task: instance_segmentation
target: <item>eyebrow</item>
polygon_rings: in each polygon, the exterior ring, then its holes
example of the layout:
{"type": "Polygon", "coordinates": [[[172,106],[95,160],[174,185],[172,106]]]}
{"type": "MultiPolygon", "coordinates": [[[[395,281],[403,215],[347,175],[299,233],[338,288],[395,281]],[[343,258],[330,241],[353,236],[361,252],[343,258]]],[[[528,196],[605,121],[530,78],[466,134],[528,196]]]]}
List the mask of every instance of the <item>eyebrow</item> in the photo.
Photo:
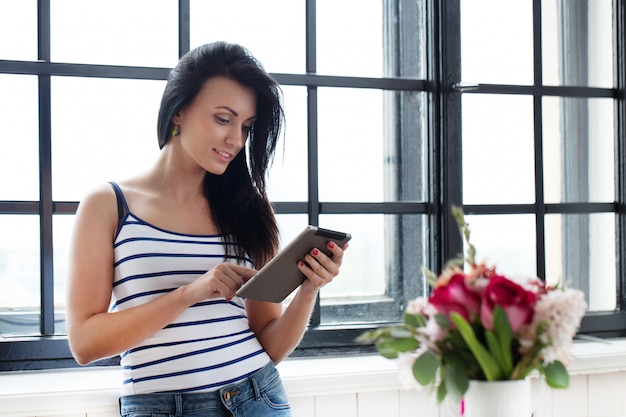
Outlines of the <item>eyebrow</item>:
{"type": "Polygon", "coordinates": [[[227,110],[233,114],[233,115],[237,117],[238,115],[238,113],[234,110],[231,108],[227,106],[217,106],[216,109],[223,109],[227,110]]]}
{"type": "MultiPolygon", "coordinates": [[[[235,110],[227,106],[218,106],[214,108],[217,109],[224,109],[228,111],[234,115],[236,117],[240,116],[239,115],[235,110]]],[[[246,120],[255,119],[256,117],[256,115],[255,115],[251,117],[246,120]]]]}

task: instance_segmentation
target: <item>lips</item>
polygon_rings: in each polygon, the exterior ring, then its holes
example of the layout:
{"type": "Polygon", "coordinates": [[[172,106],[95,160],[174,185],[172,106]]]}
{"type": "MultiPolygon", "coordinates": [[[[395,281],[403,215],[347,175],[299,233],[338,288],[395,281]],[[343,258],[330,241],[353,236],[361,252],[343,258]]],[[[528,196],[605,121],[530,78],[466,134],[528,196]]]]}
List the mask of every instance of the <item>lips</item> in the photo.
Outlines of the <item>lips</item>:
{"type": "Polygon", "coordinates": [[[217,153],[218,157],[219,156],[224,160],[228,161],[232,159],[232,154],[216,149],[213,150],[217,153]]]}

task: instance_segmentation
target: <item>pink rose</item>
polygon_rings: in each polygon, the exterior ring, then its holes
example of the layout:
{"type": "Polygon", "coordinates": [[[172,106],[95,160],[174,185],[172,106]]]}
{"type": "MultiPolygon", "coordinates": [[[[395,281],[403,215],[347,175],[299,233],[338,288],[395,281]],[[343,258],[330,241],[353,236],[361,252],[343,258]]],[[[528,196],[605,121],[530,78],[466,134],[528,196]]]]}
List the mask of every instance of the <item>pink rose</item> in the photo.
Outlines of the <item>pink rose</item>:
{"type": "Polygon", "coordinates": [[[467,285],[463,274],[457,273],[451,277],[447,285],[437,286],[429,300],[432,305],[441,313],[449,318],[451,312],[456,312],[465,318],[465,320],[469,321],[478,316],[480,304],[480,295],[474,291],[467,285]]]}
{"type": "Polygon", "coordinates": [[[536,295],[532,292],[526,290],[521,286],[514,282],[502,276],[494,275],[490,280],[482,295],[483,300],[480,313],[483,324],[489,330],[493,330],[493,311],[496,306],[502,307],[506,314],[513,332],[517,332],[521,326],[530,323],[532,320],[534,311],[533,309],[536,299],[536,295]]]}

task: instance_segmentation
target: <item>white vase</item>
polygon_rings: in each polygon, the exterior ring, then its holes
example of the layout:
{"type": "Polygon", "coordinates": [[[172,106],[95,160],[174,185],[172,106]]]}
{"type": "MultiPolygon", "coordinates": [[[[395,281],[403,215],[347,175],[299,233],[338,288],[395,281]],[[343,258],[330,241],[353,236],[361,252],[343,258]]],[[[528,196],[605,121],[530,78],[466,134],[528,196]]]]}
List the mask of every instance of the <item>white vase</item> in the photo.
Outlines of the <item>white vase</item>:
{"type": "Polygon", "coordinates": [[[471,381],[468,389],[464,397],[464,412],[463,417],[532,417],[531,384],[529,379],[523,380],[499,381],[471,381]]]}

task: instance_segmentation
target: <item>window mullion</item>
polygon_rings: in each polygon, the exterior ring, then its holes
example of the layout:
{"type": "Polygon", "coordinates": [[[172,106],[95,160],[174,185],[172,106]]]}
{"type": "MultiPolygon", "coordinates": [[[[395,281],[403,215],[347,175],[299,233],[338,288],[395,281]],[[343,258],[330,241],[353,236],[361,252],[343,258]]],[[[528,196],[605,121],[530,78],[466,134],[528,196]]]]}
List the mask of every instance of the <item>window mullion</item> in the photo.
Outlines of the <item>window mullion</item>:
{"type": "MultiPolygon", "coordinates": [[[[39,183],[40,191],[39,195],[40,205],[39,209],[40,223],[40,315],[40,331],[42,335],[54,335],[54,295],[52,218],[53,212],[51,166],[51,76],[46,74],[40,74],[38,78],[39,140],[39,183]]],[[[50,62],[50,0],[38,0],[38,60],[45,62],[50,62]]]]}
{"type": "Polygon", "coordinates": [[[433,182],[435,188],[433,217],[438,235],[435,239],[435,246],[438,257],[432,270],[440,270],[446,261],[454,257],[463,250],[463,243],[450,210],[451,205],[462,205],[463,200],[462,173],[462,106],[461,93],[450,88],[461,81],[461,53],[460,0],[453,0],[440,3],[438,13],[432,21],[437,22],[436,43],[431,49],[435,55],[438,67],[433,74],[436,78],[433,103],[436,116],[432,119],[438,126],[438,136],[430,138],[436,149],[437,159],[432,161],[436,164],[435,169],[440,177],[437,183],[433,182]]]}
{"type": "MultiPolygon", "coordinates": [[[[536,92],[533,98],[533,109],[534,163],[535,185],[535,202],[536,210],[535,214],[536,242],[536,266],[537,276],[542,279],[545,279],[546,272],[545,259],[545,215],[546,211],[544,195],[543,150],[543,96],[536,92]]],[[[533,69],[534,85],[535,89],[541,89],[543,85],[542,24],[541,1],[537,0],[533,2],[533,69]]]]}
{"type": "MultiPolygon", "coordinates": [[[[617,274],[616,305],[622,312],[626,304],[623,293],[626,286],[626,274],[624,266],[626,258],[626,211],[624,207],[626,200],[626,167],[624,163],[626,159],[626,105],[623,98],[615,101],[615,154],[616,178],[615,185],[616,189],[615,194],[618,205],[618,210],[616,214],[616,235],[617,243],[616,248],[617,274]]],[[[626,5],[618,0],[614,5],[615,10],[613,14],[614,34],[614,86],[623,96],[626,86],[626,5]]]]}
{"type": "Polygon", "coordinates": [[[185,54],[190,51],[190,0],[179,0],[179,5],[178,10],[179,16],[178,25],[178,34],[179,56],[181,57],[185,54]]]}
{"type": "MultiPolygon", "coordinates": [[[[307,114],[308,160],[308,220],[309,224],[319,226],[319,213],[320,209],[319,198],[319,185],[318,176],[319,170],[318,166],[319,162],[318,155],[318,114],[317,107],[318,103],[317,86],[307,86],[307,114]]],[[[306,70],[308,74],[316,74],[317,37],[316,26],[316,0],[306,0],[306,70]]],[[[321,311],[320,294],[318,293],[315,305],[310,320],[310,326],[313,327],[320,325],[321,321],[321,311]]]]}

